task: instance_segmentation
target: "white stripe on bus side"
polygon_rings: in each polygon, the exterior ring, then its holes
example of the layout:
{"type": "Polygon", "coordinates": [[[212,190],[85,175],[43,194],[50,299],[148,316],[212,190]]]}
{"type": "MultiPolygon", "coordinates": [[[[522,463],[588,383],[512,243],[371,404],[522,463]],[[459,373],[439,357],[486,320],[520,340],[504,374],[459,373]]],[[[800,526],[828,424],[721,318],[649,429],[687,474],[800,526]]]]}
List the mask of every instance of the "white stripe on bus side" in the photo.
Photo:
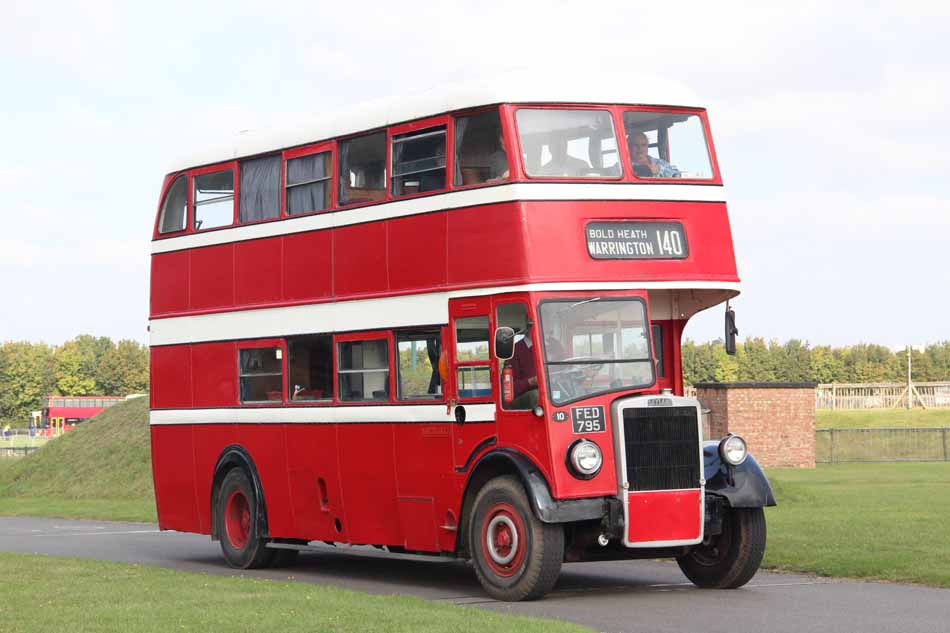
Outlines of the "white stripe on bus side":
{"type": "Polygon", "coordinates": [[[510,292],[545,291],[669,290],[725,290],[738,292],[740,284],[736,282],[685,281],[667,282],[640,282],[589,282],[525,284],[407,295],[374,299],[329,302],[305,305],[255,309],[189,316],[158,318],[150,321],[150,344],[154,346],[216,341],[275,337],[316,333],[326,333],[395,328],[448,323],[448,300],[455,297],[482,296],[510,292]]]}
{"type": "MultiPolygon", "coordinates": [[[[218,424],[294,424],[445,423],[455,423],[454,411],[446,412],[447,408],[444,403],[433,404],[377,405],[370,406],[348,405],[331,405],[309,406],[200,409],[159,409],[150,411],[150,424],[156,426],[169,425],[218,424]]],[[[491,422],[495,420],[495,404],[469,404],[461,403],[466,409],[466,423],[491,422]]]]}
{"type": "Polygon", "coordinates": [[[421,214],[442,210],[504,202],[540,200],[680,201],[719,202],[726,201],[725,187],[713,185],[645,184],[518,183],[509,185],[479,188],[369,206],[243,226],[152,241],[153,254],[337,227],[421,214]]]}

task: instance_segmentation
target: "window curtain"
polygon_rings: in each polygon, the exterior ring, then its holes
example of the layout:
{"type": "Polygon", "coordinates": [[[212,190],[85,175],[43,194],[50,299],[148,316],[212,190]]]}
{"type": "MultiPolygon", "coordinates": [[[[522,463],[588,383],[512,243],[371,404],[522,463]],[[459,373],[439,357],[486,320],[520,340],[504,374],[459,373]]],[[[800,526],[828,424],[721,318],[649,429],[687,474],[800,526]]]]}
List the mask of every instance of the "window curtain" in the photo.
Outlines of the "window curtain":
{"type": "Polygon", "coordinates": [[[344,142],[339,144],[339,162],[340,166],[339,179],[339,190],[340,204],[346,204],[349,200],[348,192],[350,188],[349,177],[349,158],[350,142],[344,142]]]}
{"type": "Polygon", "coordinates": [[[241,163],[240,201],[239,222],[249,222],[279,217],[280,205],[280,166],[281,160],[279,155],[252,160],[241,163]]]}
{"type": "Polygon", "coordinates": [[[289,160],[287,164],[288,172],[287,176],[288,192],[288,214],[297,214],[324,209],[326,205],[326,191],[329,181],[313,182],[312,181],[328,177],[327,168],[329,154],[325,152],[319,154],[311,155],[289,160]]]}
{"type": "Polygon", "coordinates": [[[455,125],[455,151],[456,157],[454,169],[454,178],[456,186],[463,184],[463,180],[461,168],[461,154],[460,149],[463,145],[465,134],[471,118],[469,117],[463,117],[456,120],[455,125]]]}

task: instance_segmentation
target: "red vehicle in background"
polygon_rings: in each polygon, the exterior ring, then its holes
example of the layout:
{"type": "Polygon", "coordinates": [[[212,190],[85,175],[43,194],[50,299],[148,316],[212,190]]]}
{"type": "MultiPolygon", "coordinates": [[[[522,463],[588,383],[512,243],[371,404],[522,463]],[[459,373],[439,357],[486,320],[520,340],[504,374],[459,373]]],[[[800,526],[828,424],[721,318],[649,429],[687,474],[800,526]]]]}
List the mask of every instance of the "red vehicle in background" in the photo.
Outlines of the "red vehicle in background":
{"type": "Polygon", "coordinates": [[[40,421],[42,429],[49,434],[61,433],[90,418],[94,417],[107,408],[124,401],[125,397],[107,396],[61,396],[52,395],[44,397],[40,421]]]}
{"type": "Polygon", "coordinates": [[[690,316],[737,296],[739,287],[725,198],[705,111],[679,90],[647,83],[552,86],[523,81],[506,87],[499,82],[379,105],[296,128],[284,135],[242,135],[233,146],[182,161],[165,178],[151,245],[151,432],[155,489],[160,528],[211,534],[231,566],[246,568],[287,563],[313,541],[385,546],[391,551],[469,557],[487,593],[505,601],[540,597],[552,587],[564,561],[670,557],[699,586],[739,587],[755,575],[765,548],[764,506],[775,504],[769,484],[738,436],[704,443],[700,402],[683,396],[680,336],[690,316]]]}

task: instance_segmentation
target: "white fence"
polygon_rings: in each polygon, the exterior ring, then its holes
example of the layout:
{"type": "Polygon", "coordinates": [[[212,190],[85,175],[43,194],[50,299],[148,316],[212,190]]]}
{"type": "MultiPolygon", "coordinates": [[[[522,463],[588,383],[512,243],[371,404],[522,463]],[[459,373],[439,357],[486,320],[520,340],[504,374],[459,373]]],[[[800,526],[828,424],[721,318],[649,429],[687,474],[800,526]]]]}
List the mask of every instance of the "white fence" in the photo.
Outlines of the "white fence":
{"type": "Polygon", "coordinates": [[[921,406],[927,408],[937,408],[950,407],[950,382],[933,382],[929,383],[913,383],[910,387],[905,383],[853,384],[820,384],[816,390],[816,408],[821,409],[866,409],[907,407],[909,398],[912,406],[921,406]]]}

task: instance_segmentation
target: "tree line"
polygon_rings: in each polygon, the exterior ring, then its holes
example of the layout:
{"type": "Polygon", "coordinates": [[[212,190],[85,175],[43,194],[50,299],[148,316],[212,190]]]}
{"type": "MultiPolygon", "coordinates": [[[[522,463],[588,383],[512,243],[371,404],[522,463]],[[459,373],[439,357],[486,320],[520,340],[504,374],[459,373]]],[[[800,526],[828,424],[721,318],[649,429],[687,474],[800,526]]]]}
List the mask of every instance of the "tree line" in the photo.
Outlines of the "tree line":
{"type": "MultiPolygon", "coordinates": [[[[768,382],[865,383],[906,382],[907,359],[906,350],[893,351],[883,345],[861,344],[843,347],[817,346],[795,339],[783,343],[773,340],[767,342],[761,338],[748,338],[737,345],[736,356],[728,356],[721,341],[697,343],[687,339],[682,346],[684,382],[688,384],[703,382],[763,381],[768,382]]],[[[912,350],[912,380],[917,382],[950,381],[950,340],[926,346],[923,352],[912,350]]]]}
{"type": "Polygon", "coordinates": [[[81,335],[60,345],[26,342],[7,342],[0,344],[0,422],[16,427],[25,427],[29,421],[30,412],[41,408],[43,397],[47,395],[80,396],[92,395],[119,396],[147,392],[149,379],[149,353],[147,347],[133,340],[113,342],[110,338],[81,335]]]}

